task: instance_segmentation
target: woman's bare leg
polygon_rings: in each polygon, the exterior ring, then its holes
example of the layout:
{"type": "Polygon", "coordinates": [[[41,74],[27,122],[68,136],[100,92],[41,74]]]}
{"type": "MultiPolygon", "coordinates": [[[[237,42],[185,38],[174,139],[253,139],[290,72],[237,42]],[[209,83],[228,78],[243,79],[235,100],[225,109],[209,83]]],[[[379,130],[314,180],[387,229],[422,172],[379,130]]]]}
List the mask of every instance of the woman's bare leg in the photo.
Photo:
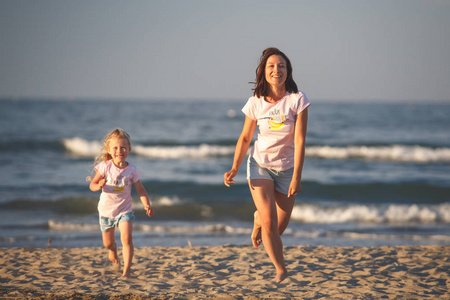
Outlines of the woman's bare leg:
{"type": "MultiPolygon", "coordinates": [[[[277,205],[278,227],[278,231],[281,236],[287,227],[288,226],[295,201],[295,195],[288,198],[286,194],[281,193],[275,190],[275,197],[277,205]]],[[[254,225],[251,237],[254,247],[258,247],[262,242],[261,237],[261,225],[257,209],[254,214],[254,225]]]]}
{"type": "Polygon", "coordinates": [[[278,226],[278,231],[280,235],[282,235],[287,227],[289,223],[292,212],[295,202],[295,195],[292,196],[288,198],[286,194],[281,193],[277,191],[275,191],[275,197],[277,206],[278,226]]]}
{"type": "Polygon", "coordinates": [[[256,210],[254,214],[254,225],[251,237],[252,241],[254,247],[259,247],[262,241],[261,232],[261,224],[259,218],[258,211],[256,210]]]}
{"type": "Polygon", "coordinates": [[[261,236],[266,250],[276,269],[277,274],[273,281],[278,282],[278,283],[284,280],[287,276],[287,271],[284,264],[283,245],[278,230],[278,222],[277,207],[274,190],[274,186],[272,181],[263,179],[258,179],[256,180],[249,180],[249,184],[253,199],[257,209],[261,227],[261,236]]]}

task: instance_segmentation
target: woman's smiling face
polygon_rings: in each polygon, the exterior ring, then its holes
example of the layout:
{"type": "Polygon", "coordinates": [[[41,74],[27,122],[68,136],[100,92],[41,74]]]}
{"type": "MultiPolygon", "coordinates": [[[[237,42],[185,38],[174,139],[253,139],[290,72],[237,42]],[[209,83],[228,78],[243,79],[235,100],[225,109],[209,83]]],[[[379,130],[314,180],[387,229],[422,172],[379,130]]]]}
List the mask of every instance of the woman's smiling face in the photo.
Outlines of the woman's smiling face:
{"type": "Polygon", "coordinates": [[[265,78],[266,80],[270,85],[275,86],[284,85],[285,82],[287,77],[287,67],[285,59],[282,56],[278,55],[271,55],[267,60],[265,70],[265,78]]]}

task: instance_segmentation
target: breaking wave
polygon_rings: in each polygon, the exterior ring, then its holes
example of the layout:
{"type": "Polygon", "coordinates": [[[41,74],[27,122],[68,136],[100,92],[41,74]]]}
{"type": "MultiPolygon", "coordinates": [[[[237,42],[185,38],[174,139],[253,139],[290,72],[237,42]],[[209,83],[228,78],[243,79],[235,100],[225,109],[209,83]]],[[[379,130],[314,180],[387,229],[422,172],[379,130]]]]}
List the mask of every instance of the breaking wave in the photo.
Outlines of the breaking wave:
{"type": "MultiPolygon", "coordinates": [[[[310,146],[306,148],[306,156],[327,159],[356,159],[419,163],[450,162],[450,148],[435,148],[423,146],[396,145],[378,146],[361,146],[346,146],[342,147],[332,146],[310,146]]],[[[137,145],[133,146],[133,153],[140,156],[151,158],[167,159],[200,158],[230,156],[234,155],[235,145],[216,145],[203,143],[199,145],[184,146],[186,145],[151,146],[137,145]]],[[[76,137],[75,138],[65,139],[62,142],[66,150],[74,155],[82,157],[95,157],[99,152],[101,148],[101,143],[97,141],[89,141],[76,137]]]]}
{"type": "Polygon", "coordinates": [[[359,205],[355,204],[346,206],[341,206],[329,207],[312,204],[301,204],[294,207],[292,214],[292,219],[298,222],[307,223],[327,224],[340,223],[376,223],[399,224],[408,224],[413,223],[417,224],[430,223],[450,223],[450,203],[445,203],[438,205],[417,205],[419,204],[405,205],[394,204],[388,205],[359,205]]]}
{"type": "Polygon", "coordinates": [[[420,146],[390,145],[388,146],[349,146],[343,147],[321,146],[315,146],[307,147],[306,151],[306,155],[310,157],[316,157],[330,159],[356,159],[379,160],[386,161],[409,162],[419,163],[440,162],[450,162],[450,148],[433,148],[420,146]]]}

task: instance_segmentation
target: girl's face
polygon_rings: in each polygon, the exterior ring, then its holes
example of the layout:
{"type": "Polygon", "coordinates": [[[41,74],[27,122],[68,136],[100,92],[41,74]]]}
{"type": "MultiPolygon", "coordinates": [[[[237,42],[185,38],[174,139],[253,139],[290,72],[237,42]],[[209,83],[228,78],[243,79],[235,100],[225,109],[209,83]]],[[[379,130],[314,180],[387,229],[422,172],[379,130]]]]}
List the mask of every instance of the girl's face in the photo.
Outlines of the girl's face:
{"type": "Polygon", "coordinates": [[[285,59],[281,56],[277,55],[271,55],[267,60],[265,70],[265,78],[268,83],[273,86],[277,86],[282,85],[283,85],[283,87],[287,77],[287,67],[285,59]]]}
{"type": "Polygon", "coordinates": [[[130,151],[130,147],[126,138],[120,138],[114,137],[110,139],[109,143],[108,152],[112,157],[113,161],[116,166],[122,167],[126,161],[126,157],[127,158],[130,151]]]}

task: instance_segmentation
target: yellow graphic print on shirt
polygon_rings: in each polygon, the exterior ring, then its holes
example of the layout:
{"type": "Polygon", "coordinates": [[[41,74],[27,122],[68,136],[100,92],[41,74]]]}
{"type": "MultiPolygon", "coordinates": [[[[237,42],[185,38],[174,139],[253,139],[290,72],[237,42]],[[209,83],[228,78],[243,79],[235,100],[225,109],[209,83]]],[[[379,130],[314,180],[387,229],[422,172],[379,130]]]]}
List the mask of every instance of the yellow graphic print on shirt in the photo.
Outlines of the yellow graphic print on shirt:
{"type": "Polygon", "coordinates": [[[114,188],[113,192],[115,193],[119,193],[123,192],[123,191],[125,188],[125,186],[121,187],[114,186],[114,188]]]}
{"type": "Polygon", "coordinates": [[[118,177],[113,183],[113,192],[115,193],[119,193],[123,192],[127,183],[127,179],[126,181],[125,178],[121,177],[118,177]]]}
{"type": "Polygon", "coordinates": [[[283,115],[279,116],[274,116],[267,118],[270,120],[268,121],[271,126],[269,128],[272,130],[278,130],[282,129],[285,125],[284,123],[287,119],[287,115],[283,115]]]}

